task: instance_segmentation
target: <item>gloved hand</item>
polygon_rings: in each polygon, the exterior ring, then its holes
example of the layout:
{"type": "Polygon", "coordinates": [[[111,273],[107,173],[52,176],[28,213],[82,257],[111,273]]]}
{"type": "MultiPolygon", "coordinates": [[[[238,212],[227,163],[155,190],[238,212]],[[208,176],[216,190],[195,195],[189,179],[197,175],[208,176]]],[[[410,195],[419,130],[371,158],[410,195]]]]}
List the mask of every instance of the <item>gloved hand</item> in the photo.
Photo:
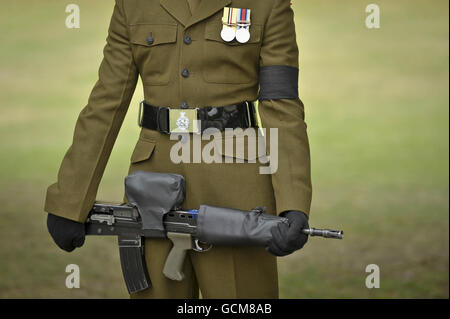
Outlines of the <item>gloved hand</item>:
{"type": "Polygon", "coordinates": [[[309,228],[308,219],[307,215],[302,212],[296,211],[286,211],[279,215],[285,217],[289,220],[289,226],[285,223],[279,223],[278,226],[271,229],[272,236],[272,240],[266,248],[268,252],[276,256],[285,256],[290,254],[295,251],[300,249],[304,246],[308,239],[308,235],[302,233],[301,230],[305,228],[309,228]]]}
{"type": "Polygon", "coordinates": [[[62,249],[68,252],[73,251],[76,247],[80,247],[84,244],[85,238],[85,228],[84,224],[51,214],[49,212],[47,219],[47,224],[48,230],[53,239],[58,246],[62,249]]]}

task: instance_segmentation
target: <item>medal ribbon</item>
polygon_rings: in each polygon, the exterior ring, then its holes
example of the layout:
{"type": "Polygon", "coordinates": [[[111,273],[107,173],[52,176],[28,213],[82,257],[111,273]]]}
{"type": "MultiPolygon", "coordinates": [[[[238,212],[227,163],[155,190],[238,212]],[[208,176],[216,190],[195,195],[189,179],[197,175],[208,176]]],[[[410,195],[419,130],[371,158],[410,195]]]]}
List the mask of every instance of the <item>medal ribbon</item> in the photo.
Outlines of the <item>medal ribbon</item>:
{"type": "Polygon", "coordinates": [[[224,9],[222,21],[224,25],[232,28],[236,28],[238,15],[240,13],[240,9],[227,7],[224,7],[224,9]]]}
{"type": "Polygon", "coordinates": [[[239,20],[237,21],[238,29],[243,27],[247,29],[249,29],[250,23],[250,15],[251,9],[239,9],[239,20]]]}
{"type": "Polygon", "coordinates": [[[223,18],[222,17],[222,22],[224,26],[228,25],[229,21],[230,12],[230,8],[228,7],[224,7],[223,18]]]}

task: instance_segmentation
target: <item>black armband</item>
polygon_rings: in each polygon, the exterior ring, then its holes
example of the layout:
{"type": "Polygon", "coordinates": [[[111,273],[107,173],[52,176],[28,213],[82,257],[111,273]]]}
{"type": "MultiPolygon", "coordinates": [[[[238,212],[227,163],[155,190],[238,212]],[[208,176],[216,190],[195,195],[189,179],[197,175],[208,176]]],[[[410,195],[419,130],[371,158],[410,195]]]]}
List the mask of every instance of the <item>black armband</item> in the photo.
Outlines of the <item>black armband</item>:
{"type": "Polygon", "coordinates": [[[260,68],[259,79],[260,89],[258,97],[260,101],[266,100],[287,99],[294,99],[298,98],[298,80],[299,72],[298,68],[281,65],[275,65],[273,66],[265,66],[260,68]]]}

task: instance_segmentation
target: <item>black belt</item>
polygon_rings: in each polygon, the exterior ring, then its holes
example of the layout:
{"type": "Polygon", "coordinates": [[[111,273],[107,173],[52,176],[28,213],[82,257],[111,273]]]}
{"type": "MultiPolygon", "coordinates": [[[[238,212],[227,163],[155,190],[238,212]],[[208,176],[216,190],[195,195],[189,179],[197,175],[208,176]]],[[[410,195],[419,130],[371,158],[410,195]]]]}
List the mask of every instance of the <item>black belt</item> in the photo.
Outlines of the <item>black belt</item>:
{"type": "Polygon", "coordinates": [[[177,111],[177,117],[180,111],[197,111],[197,120],[201,120],[200,124],[199,133],[209,128],[215,128],[223,131],[227,128],[242,128],[257,127],[254,104],[251,102],[246,102],[218,107],[203,107],[196,109],[171,109],[168,107],[160,107],[149,105],[143,101],[140,105],[143,106],[142,114],[141,116],[141,106],[139,111],[139,125],[150,130],[156,130],[163,133],[170,134],[170,110],[177,111]]]}

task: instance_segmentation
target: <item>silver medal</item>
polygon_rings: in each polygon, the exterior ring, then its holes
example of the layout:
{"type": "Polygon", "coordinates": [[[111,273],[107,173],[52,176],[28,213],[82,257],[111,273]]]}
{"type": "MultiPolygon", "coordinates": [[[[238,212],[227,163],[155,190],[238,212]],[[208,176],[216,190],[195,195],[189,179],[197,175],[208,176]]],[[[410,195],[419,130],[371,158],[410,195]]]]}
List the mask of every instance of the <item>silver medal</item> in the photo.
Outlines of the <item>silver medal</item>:
{"type": "Polygon", "coordinates": [[[236,32],[236,40],[241,43],[245,43],[249,41],[250,37],[250,33],[248,29],[244,27],[240,27],[236,32]]]}
{"type": "Polygon", "coordinates": [[[235,38],[236,34],[234,28],[228,26],[224,26],[221,32],[221,38],[226,42],[230,42],[235,38]]]}

